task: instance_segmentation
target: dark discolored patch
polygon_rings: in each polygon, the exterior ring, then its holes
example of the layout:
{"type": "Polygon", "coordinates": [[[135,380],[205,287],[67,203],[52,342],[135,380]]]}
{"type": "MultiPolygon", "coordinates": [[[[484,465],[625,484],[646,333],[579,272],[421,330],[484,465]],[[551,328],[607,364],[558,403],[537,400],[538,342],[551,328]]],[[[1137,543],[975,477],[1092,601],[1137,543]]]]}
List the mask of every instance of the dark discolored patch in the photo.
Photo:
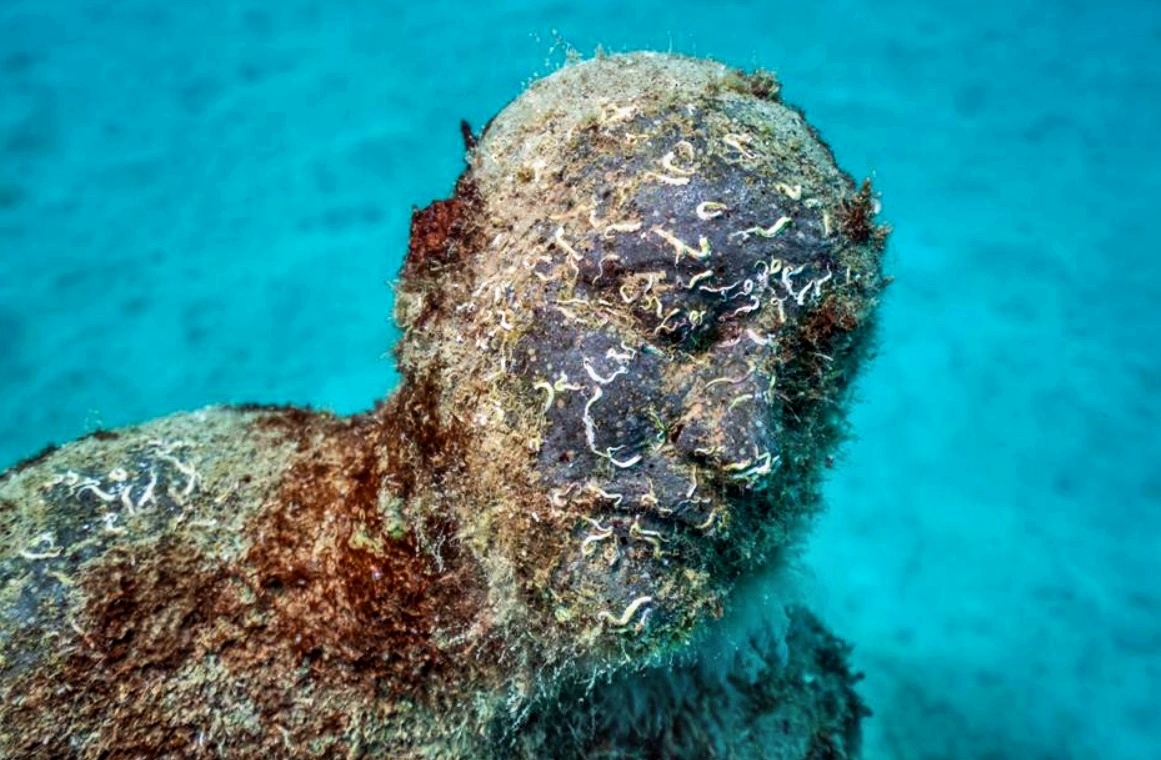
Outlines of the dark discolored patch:
{"type": "Polygon", "coordinates": [[[816,727],[807,756],[808,760],[844,760],[860,755],[862,733],[861,729],[862,719],[873,715],[853,687],[864,678],[862,673],[852,671],[850,664],[851,646],[828,631],[818,619],[804,610],[795,610],[786,643],[791,651],[803,651],[809,653],[803,668],[805,674],[824,674],[831,677],[813,681],[816,703],[816,727]]]}
{"type": "Polygon", "coordinates": [[[103,663],[116,669],[120,662],[135,670],[142,667],[173,669],[185,662],[194,645],[194,634],[202,624],[221,615],[238,604],[222,593],[227,574],[225,567],[214,562],[206,562],[189,547],[180,545],[171,537],[160,542],[147,553],[116,549],[101,560],[101,574],[87,574],[84,584],[88,601],[82,617],[86,643],[99,652],[103,663]]]}
{"type": "Polygon", "coordinates": [[[827,297],[804,317],[800,329],[801,337],[816,351],[832,351],[836,342],[859,327],[860,321],[853,303],[834,297],[827,297]]]}
{"type": "Polygon", "coordinates": [[[664,436],[659,421],[673,417],[681,397],[664,391],[662,379],[667,360],[662,356],[628,347],[614,334],[604,331],[579,331],[573,324],[561,324],[549,309],[537,306],[533,311],[532,325],[513,350],[513,372],[517,375],[563,386],[545,412],[548,423],[539,452],[537,470],[548,484],[561,485],[579,478],[579,473],[604,471],[608,466],[592,450],[587,437],[585,418],[600,433],[598,450],[614,449],[622,460],[644,452],[648,446],[664,436]],[[591,385],[590,371],[599,376],[610,377],[624,373],[627,367],[631,379],[602,390],[599,403],[590,403],[594,392],[590,387],[574,389],[568,386],[591,385]],[[633,357],[626,366],[609,359],[609,352],[633,351],[633,357]]]}
{"type": "Polygon", "coordinates": [[[401,460],[410,459],[409,463],[392,469],[393,482],[397,483],[404,499],[412,494],[420,477],[425,482],[441,482],[462,460],[468,445],[468,431],[453,420],[445,420],[440,410],[444,389],[441,379],[447,372],[440,360],[433,360],[422,372],[406,371],[406,383],[397,393],[393,414],[384,423],[389,439],[404,445],[398,448],[401,460]]]}
{"type": "Polygon", "coordinates": [[[763,69],[757,69],[749,73],[740,69],[729,71],[718,83],[711,85],[709,94],[715,94],[719,89],[724,88],[745,95],[750,95],[763,100],[778,102],[781,90],[781,86],[774,73],[763,69]]]}
{"type": "Polygon", "coordinates": [[[748,75],[749,92],[753,95],[761,99],[774,101],[779,99],[781,86],[774,73],[763,69],[756,69],[748,75]]]}
{"type": "Polygon", "coordinates": [[[470,152],[478,145],[479,139],[474,133],[470,124],[466,119],[461,119],[460,124],[460,132],[464,145],[465,151],[470,152]]]}
{"type": "MultiPolygon", "coordinates": [[[[496,661],[499,639],[488,634],[467,636],[486,605],[485,578],[477,562],[454,537],[458,529],[452,519],[404,515],[405,503],[385,488],[393,475],[383,451],[400,446],[396,431],[367,416],[344,420],[294,409],[264,410],[258,426],[297,440],[299,450],[287,472],[262,504],[252,504],[242,532],[249,548],[237,559],[204,550],[181,533],[149,530],[155,541],[113,544],[98,554],[72,555],[39,564],[26,586],[41,591],[9,608],[37,621],[15,630],[17,636],[43,637],[48,629],[64,632],[59,656],[29,642],[16,642],[15,652],[43,652],[41,663],[6,663],[8,705],[2,709],[4,724],[37,727],[16,747],[27,757],[74,757],[78,747],[115,746],[120,756],[194,756],[207,745],[237,757],[285,756],[286,746],[314,748],[312,754],[346,756],[356,745],[349,737],[375,699],[412,700],[442,712],[465,684],[486,682],[496,661]],[[44,617],[45,593],[54,593],[54,619],[44,617]],[[79,600],[70,612],[65,608],[65,596],[79,600]]],[[[61,546],[84,540],[85,536],[62,533],[65,524],[84,529],[77,516],[100,508],[87,493],[73,495],[64,484],[47,493],[63,523],[53,526],[61,546]]],[[[165,470],[157,484],[158,498],[173,491],[165,470]]],[[[156,513],[165,520],[183,519],[164,502],[156,513]]]]}
{"type": "Polygon", "coordinates": [[[253,402],[243,402],[229,407],[240,412],[251,413],[262,413],[260,417],[254,421],[255,427],[261,430],[277,432],[289,436],[297,437],[304,428],[311,424],[319,413],[314,411],[308,406],[281,404],[272,404],[253,402]]]}

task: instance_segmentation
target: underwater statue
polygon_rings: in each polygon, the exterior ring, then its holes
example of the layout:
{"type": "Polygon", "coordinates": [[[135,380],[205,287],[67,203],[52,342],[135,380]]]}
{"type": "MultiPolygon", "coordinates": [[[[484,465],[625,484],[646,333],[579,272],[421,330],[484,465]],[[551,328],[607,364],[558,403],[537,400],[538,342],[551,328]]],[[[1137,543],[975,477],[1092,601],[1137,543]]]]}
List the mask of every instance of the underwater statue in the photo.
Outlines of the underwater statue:
{"type": "Polygon", "coordinates": [[[642,53],[577,62],[532,85],[469,141],[468,163],[451,196],[413,214],[410,247],[396,288],[401,386],[371,411],[349,417],[291,407],[218,406],[90,436],[42,453],[0,475],[0,756],[27,758],[394,758],[679,757],[848,758],[857,755],[862,707],[843,645],[802,608],[790,607],[778,629],[756,631],[737,656],[708,658],[698,644],[744,580],[787,561],[820,507],[821,476],[842,438],[853,379],[871,347],[885,236],[870,187],[853,183],[800,112],[782,103],[774,77],[678,56],[642,53]]]}

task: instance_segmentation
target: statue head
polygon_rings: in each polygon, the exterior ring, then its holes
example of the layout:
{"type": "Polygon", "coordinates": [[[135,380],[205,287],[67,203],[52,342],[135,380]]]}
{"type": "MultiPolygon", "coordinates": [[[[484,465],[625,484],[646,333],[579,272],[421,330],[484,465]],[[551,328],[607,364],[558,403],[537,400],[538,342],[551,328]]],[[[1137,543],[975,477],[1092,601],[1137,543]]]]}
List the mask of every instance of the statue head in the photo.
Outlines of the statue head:
{"type": "Polygon", "coordinates": [[[869,347],[886,230],[872,221],[878,206],[867,184],[856,186],[800,112],[781,102],[777,82],[768,74],[745,75],[715,63],[666,55],[640,54],[600,58],[568,67],[531,87],[486,126],[452,197],[414,214],[410,252],[397,291],[397,318],[405,332],[397,353],[406,383],[401,406],[428,430],[416,447],[428,498],[455,513],[462,535],[488,569],[493,586],[508,584],[532,624],[573,643],[656,651],[682,639],[699,619],[720,613],[724,596],[742,571],[778,558],[801,535],[804,522],[818,510],[820,477],[842,436],[852,380],[869,347]]]}

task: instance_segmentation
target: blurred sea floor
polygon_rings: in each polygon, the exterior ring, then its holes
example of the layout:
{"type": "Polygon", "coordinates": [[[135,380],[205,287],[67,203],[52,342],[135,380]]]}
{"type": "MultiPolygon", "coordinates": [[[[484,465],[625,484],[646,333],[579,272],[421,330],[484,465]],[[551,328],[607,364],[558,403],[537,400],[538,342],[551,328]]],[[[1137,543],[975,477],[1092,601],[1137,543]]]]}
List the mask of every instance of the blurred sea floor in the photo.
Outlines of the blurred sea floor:
{"type": "Polygon", "coordinates": [[[880,355],[860,383],[852,441],[827,484],[830,505],[805,556],[817,605],[839,633],[853,641],[875,717],[868,722],[867,758],[1161,758],[1161,456],[1161,257],[1151,236],[1161,198],[1161,8],[1151,3],[1011,2],[748,4],[617,3],[501,5],[209,1],[180,7],[151,2],[9,0],[0,7],[0,466],[91,430],[224,401],[296,402],[348,412],[367,407],[394,385],[389,287],[406,249],[409,211],[447,193],[462,164],[459,118],[480,126],[533,76],[550,72],[562,56],[552,33],[581,50],[671,49],[779,71],[788,100],[803,107],[855,176],[873,175],[894,233],[888,267],[896,279],[884,304],[880,355]]]}

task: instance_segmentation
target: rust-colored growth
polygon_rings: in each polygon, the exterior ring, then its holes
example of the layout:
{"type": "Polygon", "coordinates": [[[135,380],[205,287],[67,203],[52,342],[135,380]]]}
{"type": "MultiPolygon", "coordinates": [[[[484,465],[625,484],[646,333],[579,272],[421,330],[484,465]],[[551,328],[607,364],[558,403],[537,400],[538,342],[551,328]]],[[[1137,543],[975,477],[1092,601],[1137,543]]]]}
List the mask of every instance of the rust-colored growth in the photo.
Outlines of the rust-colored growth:
{"type": "Polygon", "coordinates": [[[449,285],[450,275],[463,274],[462,265],[467,254],[478,247],[478,217],[483,205],[475,183],[467,173],[458,180],[451,199],[434,201],[425,208],[412,210],[409,250],[400,274],[401,281],[398,295],[408,301],[409,295],[418,297],[415,312],[407,316],[397,312],[397,318],[404,329],[421,328],[433,319],[443,316],[445,303],[459,295],[449,285]]]}
{"type": "Polygon", "coordinates": [[[288,474],[276,501],[248,527],[253,541],[246,563],[254,568],[254,594],[264,622],[251,640],[230,655],[229,662],[241,672],[257,666],[283,643],[290,648],[278,654],[284,666],[293,670],[304,657],[320,679],[337,678],[398,696],[424,694],[426,686],[446,677],[453,650],[441,648],[435,640],[441,629],[458,628],[475,619],[483,602],[483,576],[471,557],[452,538],[456,529],[449,516],[404,525],[401,501],[385,498],[379,452],[381,427],[374,420],[332,421],[330,430],[305,430],[301,447],[307,453],[288,474]],[[311,439],[325,433],[325,445],[312,444],[311,439]]]}
{"type": "Polygon", "coordinates": [[[488,630],[484,574],[472,556],[456,539],[452,515],[412,515],[393,489],[392,457],[382,456],[386,438],[397,434],[372,415],[344,419],[290,409],[263,411],[251,430],[295,443],[297,451],[261,506],[246,509],[240,556],[205,551],[181,533],[164,533],[153,542],[117,546],[73,576],[76,609],[67,616],[70,632],[40,666],[5,682],[5,726],[37,727],[24,738],[4,737],[1,746],[33,758],[87,756],[138,757],[345,755],[361,746],[392,746],[391,729],[364,726],[376,703],[411,703],[428,715],[449,713],[464,689],[491,685],[498,642],[488,630]]]}
{"type": "Polygon", "coordinates": [[[792,340],[787,343],[787,355],[796,357],[797,368],[791,371],[792,364],[786,364],[783,377],[792,396],[789,400],[796,419],[807,419],[815,414],[810,411],[819,401],[830,405],[846,394],[862,355],[868,351],[873,323],[867,314],[859,314],[858,303],[838,294],[826,298],[804,319],[792,340]]]}
{"type": "Polygon", "coordinates": [[[877,202],[869,179],[865,179],[854,196],[840,205],[838,217],[839,227],[843,235],[856,244],[865,244],[873,241],[879,243],[885,242],[888,229],[874,224],[877,202]]]}
{"type": "Polygon", "coordinates": [[[801,328],[802,338],[815,350],[825,350],[841,337],[853,332],[859,327],[860,321],[850,302],[839,297],[827,297],[804,321],[801,328]]]}
{"type": "Polygon", "coordinates": [[[396,446],[405,442],[415,449],[395,459],[398,463],[390,474],[399,488],[401,497],[406,498],[414,492],[417,481],[440,482],[450,468],[458,466],[462,461],[464,449],[468,442],[468,431],[453,420],[445,420],[441,408],[443,389],[440,379],[442,363],[437,359],[421,370],[405,369],[407,384],[398,393],[391,408],[392,415],[378,415],[385,427],[385,438],[396,442],[396,446]],[[412,457],[412,461],[404,461],[406,456],[412,457]],[[421,468],[414,463],[423,463],[421,468]]]}
{"type": "Polygon", "coordinates": [[[217,617],[235,605],[220,596],[226,576],[225,566],[205,563],[172,540],[165,540],[152,553],[118,552],[102,559],[102,573],[99,581],[94,575],[87,575],[82,585],[90,593],[79,626],[84,633],[84,639],[98,655],[103,664],[128,672],[143,666],[173,668],[180,666],[195,646],[193,637],[200,624],[217,617]]]}
{"type": "Polygon", "coordinates": [[[412,214],[410,233],[409,252],[406,264],[410,267],[428,267],[431,261],[445,263],[451,248],[451,232],[463,212],[463,201],[455,197],[445,200],[436,200],[424,208],[414,210],[412,214]]]}
{"type": "Polygon", "coordinates": [[[410,231],[409,251],[404,266],[404,276],[410,276],[429,271],[454,262],[460,252],[463,241],[470,238],[468,227],[471,223],[471,213],[477,210],[480,203],[475,184],[465,176],[457,183],[454,196],[445,200],[436,200],[424,208],[413,210],[410,231]]]}
{"type": "Polygon", "coordinates": [[[153,553],[120,552],[104,559],[77,584],[87,603],[71,622],[80,639],[60,660],[57,670],[39,669],[9,686],[21,698],[13,703],[9,720],[14,724],[45,727],[39,716],[50,715],[66,732],[45,731],[23,737],[20,757],[75,757],[72,743],[78,735],[100,729],[102,745],[114,748],[117,757],[174,755],[192,746],[199,721],[211,705],[192,706],[178,717],[162,697],[167,692],[176,698],[191,684],[172,677],[174,673],[223,643],[216,637],[223,627],[208,622],[229,620],[233,603],[227,591],[227,576],[222,567],[208,567],[195,555],[169,543],[153,553]]]}

